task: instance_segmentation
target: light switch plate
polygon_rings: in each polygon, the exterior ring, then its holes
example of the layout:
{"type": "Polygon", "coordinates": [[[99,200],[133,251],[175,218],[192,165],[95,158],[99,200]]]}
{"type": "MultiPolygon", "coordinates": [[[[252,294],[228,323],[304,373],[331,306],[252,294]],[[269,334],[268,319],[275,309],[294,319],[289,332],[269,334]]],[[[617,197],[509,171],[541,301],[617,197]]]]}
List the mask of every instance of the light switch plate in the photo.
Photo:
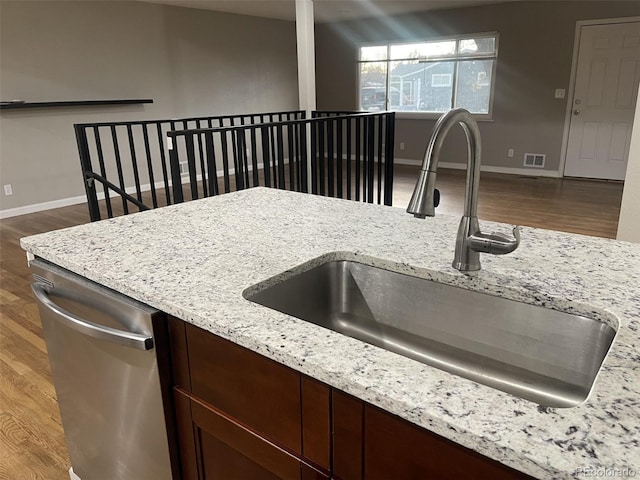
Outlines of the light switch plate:
{"type": "Polygon", "coordinates": [[[561,99],[565,98],[565,89],[556,89],[555,92],[555,98],[557,99],[561,99]]]}

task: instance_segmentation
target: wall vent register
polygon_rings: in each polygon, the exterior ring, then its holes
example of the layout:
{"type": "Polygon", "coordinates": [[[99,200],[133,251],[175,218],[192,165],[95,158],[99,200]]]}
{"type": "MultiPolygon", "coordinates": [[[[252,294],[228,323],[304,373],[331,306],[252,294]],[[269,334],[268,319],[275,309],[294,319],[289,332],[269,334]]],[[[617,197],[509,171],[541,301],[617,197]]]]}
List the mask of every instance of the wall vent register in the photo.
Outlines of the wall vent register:
{"type": "Polygon", "coordinates": [[[540,168],[544,168],[546,156],[545,154],[529,153],[525,153],[524,158],[524,167],[540,168]]]}

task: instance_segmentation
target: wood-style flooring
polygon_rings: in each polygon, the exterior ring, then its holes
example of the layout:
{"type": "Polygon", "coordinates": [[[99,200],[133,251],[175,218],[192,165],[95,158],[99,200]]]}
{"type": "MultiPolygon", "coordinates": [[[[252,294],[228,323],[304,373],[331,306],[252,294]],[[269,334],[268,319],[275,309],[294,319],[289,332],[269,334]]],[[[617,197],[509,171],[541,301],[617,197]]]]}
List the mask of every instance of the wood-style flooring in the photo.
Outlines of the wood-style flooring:
{"type": "MultiPolygon", "coordinates": [[[[30,278],[24,253],[19,246],[20,237],[89,222],[86,205],[77,205],[0,220],[0,480],[68,480],[69,462],[53,387],[37,309],[30,293],[30,278]]],[[[479,216],[481,220],[490,220],[611,238],[615,238],[622,192],[622,183],[526,177],[482,173],[479,200],[479,216]]],[[[465,175],[464,171],[442,170],[437,177],[442,199],[436,213],[459,215],[462,211],[465,175]]],[[[393,205],[404,208],[409,200],[417,173],[418,167],[396,166],[393,205]]]]}

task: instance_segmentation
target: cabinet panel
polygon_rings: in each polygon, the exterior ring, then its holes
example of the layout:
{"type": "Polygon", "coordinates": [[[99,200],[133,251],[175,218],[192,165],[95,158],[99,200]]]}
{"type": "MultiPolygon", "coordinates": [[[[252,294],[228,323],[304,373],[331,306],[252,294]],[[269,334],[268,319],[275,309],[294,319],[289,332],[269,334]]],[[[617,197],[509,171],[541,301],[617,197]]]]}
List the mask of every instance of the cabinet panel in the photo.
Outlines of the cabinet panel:
{"type": "Polygon", "coordinates": [[[172,371],[174,384],[188,391],[191,390],[188,358],[186,334],[186,326],[184,322],[172,316],[168,316],[168,334],[172,367],[172,371]]]}
{"type": "MultiPolygon", "coordinates": [[[[363,458],[363,402],[351,396],[337,390],[332,390],[332,397],[333,459],[333,472],[335,476],[343,480],[361,480],[363,476],[362,464],[363,458]]],[[[390,476],[389,478],[402,478],[390,476]]]]}
{"type": "Polygon", "coordinates": [[[193,394],[269,439],[289,449],[297,454],[301,454],[301,427],[300,374],[295,371],[240,346],[204,331],[187,323],[186,332],[191,384],[193,394]]]}
{"type": "Polygon", "coordinates": [[[202,402],[185,392],[175,389],[177,411],[183,413],[178,416],[182,455],[183,471],[185,480],[205,480],[209,479],[240,480],[250,479],[255,480],[301,480],[303,463],[299,459],[259,436],[223,413],[202,402]],[[190,411],[190,418],[186,417],[190,411]]]}
{"type": "Polygon", "coordinates": [[[174,397],[175,415],[177,426],[177,432],[179,447],[182,476],[182,480],[199,480],[196,458],[196,446],[193,427],[191,417],[191,403],[188,396],[176,388],[174,391],[174,397]]]}
{"type": "Polygon", "coordinates": [[[306,464],[302,463],[301,466],[301,480],[330,480],[329,476],[313,468],[306,464]]]}
{"type": "Polygon", "coordinates": [[[450,480],[463,478],[467,480],[510,480],[531,478],[523,474],[456,444],[370,405],[365,405],[365,415],[364,480],[386,480],[390,478],[444,480],[450,480]]]}
{"type": "Polygon", "coordinates": [[[248,479],[257,480],[280,480],[278,476],[254,461],[253,459],[237,451],[204,430],[199,431],[200,438],[201,452],[204,476],[205,479],[244,480],[248,479]]]}
{"type": "Polygon", "coordinates": [[[302,376],[302,392],[303,452],[303,457],[326,470],[330,470],[330,439],[331,435],[330,414],[330,390],[328,386],[306,376],[302,376]]]}

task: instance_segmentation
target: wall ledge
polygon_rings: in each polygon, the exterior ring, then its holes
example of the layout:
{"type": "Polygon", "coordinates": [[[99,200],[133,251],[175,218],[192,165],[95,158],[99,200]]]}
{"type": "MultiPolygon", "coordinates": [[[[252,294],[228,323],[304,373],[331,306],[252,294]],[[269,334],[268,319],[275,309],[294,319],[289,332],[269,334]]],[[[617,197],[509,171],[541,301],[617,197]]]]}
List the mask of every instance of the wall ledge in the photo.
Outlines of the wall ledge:
{"type": "Polygon", "coordinates": [[[17,101],[0,102],[0,110],[13,110],[33,108],[73,107],[104,106],[122,105],[143,104],[153,103],[153,99],[125,99],[123,100],[97,100],[75,101],[62,101],[40,102],[31,102],[17,101]]]}

